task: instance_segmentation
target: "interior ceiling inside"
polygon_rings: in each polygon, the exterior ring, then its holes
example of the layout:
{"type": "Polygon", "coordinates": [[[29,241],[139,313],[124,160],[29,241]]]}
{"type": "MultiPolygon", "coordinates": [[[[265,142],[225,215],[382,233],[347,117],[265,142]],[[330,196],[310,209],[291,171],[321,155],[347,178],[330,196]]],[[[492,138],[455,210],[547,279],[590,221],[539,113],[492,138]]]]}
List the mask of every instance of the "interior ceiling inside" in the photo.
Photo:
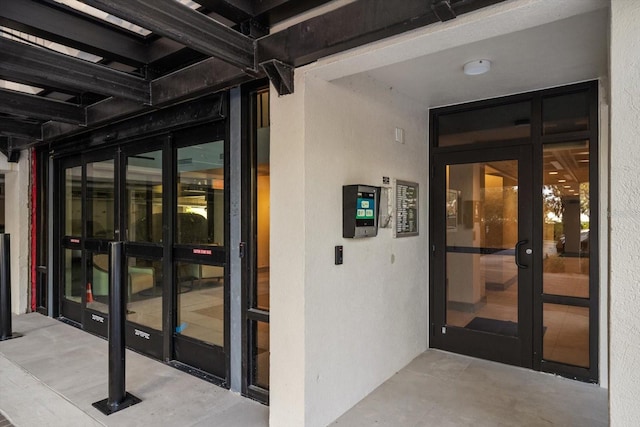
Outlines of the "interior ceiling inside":
{"type": "Polygon", "coordinates": [[[607,75],[607,31],[608,9],[606,8],[513,33],[477,42],[399,63],[368,71],[370,76],[406,95],[428,108],[489,98],[599,78],[607,75]],[[463,73],[463,65],[471,60],[488,59],[492,62],[491,70],[484,75],[468,76],[463,73]]]}

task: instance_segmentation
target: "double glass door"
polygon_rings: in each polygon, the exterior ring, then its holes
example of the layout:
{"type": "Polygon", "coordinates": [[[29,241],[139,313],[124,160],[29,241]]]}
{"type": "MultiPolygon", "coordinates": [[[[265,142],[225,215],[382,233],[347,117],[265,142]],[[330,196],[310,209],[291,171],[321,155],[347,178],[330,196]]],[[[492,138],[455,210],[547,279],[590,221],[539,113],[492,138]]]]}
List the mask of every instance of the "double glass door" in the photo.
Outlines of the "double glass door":
{"type": "Polygon", "coordinates": [[[224,129],[219,126],[207,126],[203,128],[161,136],[60,160],[58,164],[63,197],[59,202],[61,258],[58,262],[62,316],[81,325],[86,330],[106,337],[109,312],[109,242],[125,241],[127,317],[126,328],[126,345],[158,359],[182,362],[225,380],[227,374],[226,339],[227,335],[226,236],[225,146],[224,129]]]}
{"type": "Polygon", "coordinates": [[[432,336],[439,346],[448,350],[512,364],[531,366],[532,284],[532,267],[531,178],[530,147],[523,146],[490,151],[437,155],[434,164],[435,179],[439,182],[434,202],[447,208],[437,210],[435,221],[440,231],[434,241],[435,282],[444,286],[435,286],[435,330],[432,336]]]}
{"type": "Polygon", "coordinates": [[[431,150],[432,182],[430,317],[432,346],[450,351],[554,373],[593,382],[598,381],[599,338],[598,167],[597,84],[593,82],[438,109],[431,112],[432,145],[431,150]]]}

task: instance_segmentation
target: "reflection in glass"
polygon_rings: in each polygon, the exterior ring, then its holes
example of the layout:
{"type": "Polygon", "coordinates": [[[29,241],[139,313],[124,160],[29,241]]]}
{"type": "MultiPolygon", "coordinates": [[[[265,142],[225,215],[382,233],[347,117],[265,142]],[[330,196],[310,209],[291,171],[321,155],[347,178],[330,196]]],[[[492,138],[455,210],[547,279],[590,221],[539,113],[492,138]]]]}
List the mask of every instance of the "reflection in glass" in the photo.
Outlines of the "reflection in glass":
{"type": "Polygon", "coordinates": [[[590,202],[589,171],[589,148],[587,140],[576,142],[544,145],[544,173],[542,194],[543,202],[543,285],[544,293],[549,294],[589,298],[590,202]]]}
{"type": "Polygon", "coordinates": [[[543,310],[543,359],[588,368],[590,364],[589,357],[589,308],[545,303],[543,310]]]}
{"type": "Polygon", "coordinates": [[[254,321],[252,323],[252,333],[254,350],[253,355],[253,366],[254,368],[252,384],[268,390],[269,388],[269,363],[270,358],[269,335],[269,324],[264,322],[254,321]]]}
{"type": "Polygon", "coordinates": [[[270,255],[269,251],[270,233],[270,156],[269,98],[269,91],[257,93],[257,107],[256,122],[257,133],[256,137],[257,149],[257,175],[256,179],[257,195],[257,268],[255,292],[254,299],[256,307],[263,310],[269,310],[270,305],[269,294],[269,277],[270,255]]]}
{"type": "Polygon", "coordinates": [[[176,239],[178,244],[224,245],[224,141],[216,141],[177,149],[178,171],[177,196],[178,203],[177,216],[177,234],[176,239]]]}
{"type": "Polygon", "coordinates": [[[531,103],[527,101],[513,104],[503,105],[446,114],[438,116],[438,137],[437,146],[442,147],[487,142],[510,142],[523,141],[528,142],[531,134],[531,103]]]}
{"type": "Polygon", "coordinates": [[[447,309],[446,324],[501,335],[518,336],[518,269],[515,263],[514,248],[518,240],[518,162],[513,160],[484,163],[460,164],[447,166],[447,201],[446,205],[447,227],[446,239],[447,309]]]}
{"type": "Polygon", "coordinates": [[[82,258],[80,250],[64,249],[64,275],[65,279],[64,288],[64,298],[76,302],[81,303],[83,292],[86,292],[82,278],[82,258]]]}
{"type": "Polygon", "coordinates": [[[82,236],[82,166],[65,169],[65,236],[82,236]]]}
{"type": "Polygon", "coordinates": [[[108,313],[109,277],[109,254],[88,253],[89,263],[87,283],[87,307],[104,313],[108,313]],[[91,289],[92,298],[89,298],[89,289],[91,289]]]}
{"type": "Polygon", "coordinates": [[[576,93],[558,96],[548,97],[543,99],[543,133],[546,135],[567,132],[584,131],[589,129],[589,111],[588,92],[584,91],[576,93]]]}
{"type": "Polygon", "coordinates": [[[126,173],[127,199],[126,197],[128,229],[127,241],[140,242],[162,243],[162,223],[163,219],[162,202],[162,150],[139,154],[128,157],[126,173]]]}
{"type": "Polygon", "coordinates": [[[141,258],[129,257],[127,260],[127,291],[128,295],[127,316],[127,320],[161,331],[162,327],[162,260],[149,260],[141,258]]]}
{"type": "Polygon", "coordinates": [[[114,170],[114,159],[100,161],[102,162],[89,163],[86,165],[87,183],[87,201],[88,209],[87,234],[87,238],[114,239],[114,217],[115,213],[114,194],[114,181],[115,177],[114,170]]]}
{"type": "Polygon", "coordinates": [[[224,267],[209,265],[178,262],[176,266],[176,271],[178,295],[178,311],[176,332],[195,339],[223,347],[224,343],[224,267]]]}

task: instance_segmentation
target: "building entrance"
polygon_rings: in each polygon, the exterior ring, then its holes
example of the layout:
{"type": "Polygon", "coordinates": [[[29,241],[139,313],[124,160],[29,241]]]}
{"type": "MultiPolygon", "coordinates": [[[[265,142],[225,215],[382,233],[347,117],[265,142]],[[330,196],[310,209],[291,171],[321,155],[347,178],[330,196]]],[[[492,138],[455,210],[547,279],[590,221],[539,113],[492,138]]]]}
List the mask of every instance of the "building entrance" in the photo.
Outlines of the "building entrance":
{"type": "Polygon", "coordinates": [[[597,89],[596,83],[590,83],[434,110],[431,115],[432,208],[431,237],[431,346],[438,348],[594,382],[598,381],[598,294],[597,89]]]}
{"type": "Polygon", "coordinates": [[[182,362],[213,375],[223,381],[227,378],[228,364],[226,352],[228,336],[227,220],[226,155],[226,132],[224,124],[211,124],[192,129],[115,145],[99,150],[56,160],[61,199],[56,210],[60,226],[57,232],[60,249],[57,263],[60,294],[60,312],[62,316],[101,336],[107,335],[109,280],[108,243],[114,241],[125,241],[127,317],[126,341],[128,346],[159,359],[182,362]]]}

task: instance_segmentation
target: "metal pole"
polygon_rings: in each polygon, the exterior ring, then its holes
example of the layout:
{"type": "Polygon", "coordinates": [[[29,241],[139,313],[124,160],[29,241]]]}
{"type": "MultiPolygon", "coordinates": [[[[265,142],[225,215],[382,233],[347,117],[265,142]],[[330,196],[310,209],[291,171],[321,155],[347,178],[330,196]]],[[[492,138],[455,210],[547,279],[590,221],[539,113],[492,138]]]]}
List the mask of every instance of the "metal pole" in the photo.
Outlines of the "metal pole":
{"type": "Polygon", "coordinates": [[[10,339],[22,336],[21,334],[16,334],[12,333],[11,304],[11,282],[10,259],[10,235],[2,233],[0,236],[0,341],[4,341],[10,339]]]}
{"type": "Polygon", "coordinates": [[[110,275],[109,316],[108,330],[109,344],[109,390],[108,405],[115,409],[124,399],[126,394],[125,385],[125,326],[126,304],[122,290],[123,284],[123,270],[122,266],[124,257],[124,242],[111,242],[109,259],[110,275]]]}
{"type": "Polygon", "coordinates": [[[126,296],[125,288],[126,280],[126,261],[124,249],[124,242],[109,242],[109,307],[108,330],[108,370],[109,374],[108,387],[108,398],[94,403],[92,405],[108,416],[109,415],[140,402],[140,399],[126,392],[125,381],[125,346],[126,296]]]}

